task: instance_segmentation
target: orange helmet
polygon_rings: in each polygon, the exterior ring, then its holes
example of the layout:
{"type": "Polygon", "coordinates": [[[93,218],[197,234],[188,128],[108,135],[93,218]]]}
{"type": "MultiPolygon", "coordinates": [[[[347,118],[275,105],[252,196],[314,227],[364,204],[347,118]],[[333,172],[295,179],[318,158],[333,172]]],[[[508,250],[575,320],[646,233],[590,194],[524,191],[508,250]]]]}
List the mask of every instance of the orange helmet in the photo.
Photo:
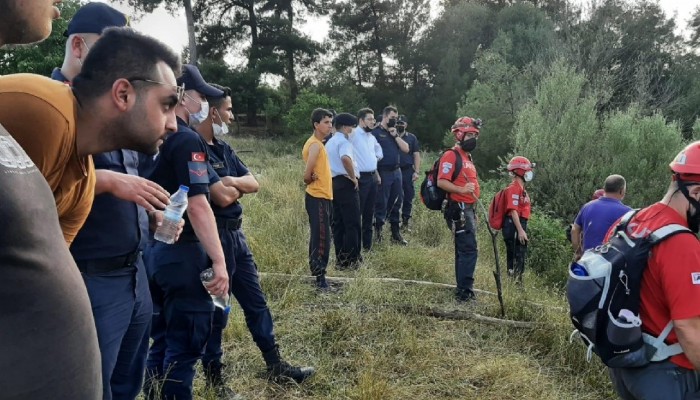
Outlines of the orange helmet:
{"type": "Polygon", "coordinates": [[[691,180],[696,181],[700,181],[700,141],[696,141],[685,147],[674,159],[669,165],[671,170],[680,177],[680,179],[689,181],[691,180]]]}
{"type": "Polygon", "coordinates": [[[535,166],[535,164],[530,162],[526,157],[520,156],[514,156],[510,161],[507,166],[507,170],[512,172],[518,169],[522,170],[524,174],[524,172],[531,171],[535,166]]]}
{"type": "Polygon", "coordinates": [[[470,117],[461,117],[455,121],[451,128],[451,130],[457,141],[461,142],[464,138],[465,134],[470,133],[477,135],[479,135],[482,124],[481,119],[475,119],[470,117]]]}
{"type": "Polygon", "coordinates": [[[596,189],[592,196],[592,200],[596,200],[603,196],[605,193],[604,189],[596,189]]]}

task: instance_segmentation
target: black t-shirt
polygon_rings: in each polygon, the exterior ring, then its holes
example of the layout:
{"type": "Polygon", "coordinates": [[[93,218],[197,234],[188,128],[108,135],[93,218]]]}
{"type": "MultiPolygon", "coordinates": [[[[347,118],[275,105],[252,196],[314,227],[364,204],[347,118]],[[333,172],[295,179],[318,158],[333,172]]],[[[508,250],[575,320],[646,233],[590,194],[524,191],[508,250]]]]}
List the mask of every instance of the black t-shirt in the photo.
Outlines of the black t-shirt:
{"type": "Polygon", "coordinates": [[[65,242],[59,223],[54,197],[45,179],[24,151],[0,125],[0,220],[3,224],[0,234],[0,369],[0,396],[4,399],[54,399],[94,400],[102,397],[100,355],[90,303],[84,283],[65,242]]]}

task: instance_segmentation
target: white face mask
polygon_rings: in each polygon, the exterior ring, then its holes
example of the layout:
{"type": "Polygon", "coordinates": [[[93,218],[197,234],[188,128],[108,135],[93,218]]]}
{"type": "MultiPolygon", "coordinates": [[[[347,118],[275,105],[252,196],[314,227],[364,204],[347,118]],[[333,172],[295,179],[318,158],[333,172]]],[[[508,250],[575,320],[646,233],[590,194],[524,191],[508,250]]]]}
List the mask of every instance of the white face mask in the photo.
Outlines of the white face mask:
{"type": "Polygon", "coordinates": [[[534,174],[532,171],[526,171],[524,174],[523,178],[526,182],[530,182],[533,178],[534,174]]]}
{"type": "Polygon", "coordinates": [[[222,123],[223,124],[219,125],[214,123],[212,124],[213,130],[213,132],[215,136],[222,136],[228,134],[229,130],[227,125],[222,123]]]}
{"type": "Polygon", "coordinates": [[[207,101],[203,101],[199,104],[201,104],[201,109],[199,112],[195,113],[191,113],[189,114],[190,120],[190,124],[195,125],[201,124],[208,117],[209,111],[209,105],[207,101]]]}

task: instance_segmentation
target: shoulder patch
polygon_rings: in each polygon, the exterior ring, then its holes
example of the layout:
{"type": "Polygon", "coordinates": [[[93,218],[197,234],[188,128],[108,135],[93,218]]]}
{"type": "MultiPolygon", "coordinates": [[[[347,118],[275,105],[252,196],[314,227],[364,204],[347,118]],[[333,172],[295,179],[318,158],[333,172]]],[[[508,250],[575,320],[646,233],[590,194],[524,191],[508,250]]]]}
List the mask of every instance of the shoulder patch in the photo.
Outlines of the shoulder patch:
{"type": "Polygon", "coordinates": [[[206,161],[206,157],[204,152],[192,152],[192,161],[195,162],[202,162],[206,161]]]}
{"type": "Polygon", "coordinates": [[[203,162],[199,162],[190,161],[188,164],[189,176],[190,184],[208,184],[209,180],[207,164],[203,162]]]}
{"type": "Polygon", "coordinates": [[[443,162],[442,165],[442,173],[444,174],[446,174],[452,169],[453,165],[453,164],[449,162],[443,162]]]}
{"type": "Polygon", "coordinates": [[[692,272],[691,275],[692,284],[696,285],[700,285],[700,273],[698,272],[692,272]]]}

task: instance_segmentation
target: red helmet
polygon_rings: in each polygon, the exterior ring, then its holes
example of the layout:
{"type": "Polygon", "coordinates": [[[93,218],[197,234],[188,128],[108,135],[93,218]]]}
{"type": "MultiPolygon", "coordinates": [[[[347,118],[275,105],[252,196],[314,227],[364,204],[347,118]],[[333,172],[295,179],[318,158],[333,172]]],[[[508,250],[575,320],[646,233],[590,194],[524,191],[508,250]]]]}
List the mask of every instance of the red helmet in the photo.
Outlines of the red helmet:
{"type": "Polygon", "coordinates": [[[514,156],[510,161],[507,166],[507,170],[512,172],[517,169],[522,170],[524,174],[524,172],[531,171],[535,166],[535,164],[530,162],[526,157],[520,156],[514,156]]]}
{"type": "Polygon", "coordinates": [[[700,141],[696,141],[685,147],[674,159],[669,165],[671,170],[675,173],[680,175],[680,178],[684,180],[691,180],[700,181],[700,141]]]}
{"type": "Polygon", "coordinates": [[[451,128],[451,130],[455,137],[457,141],[462,141],[466,133],[472,133],[476,135],[479,135],[482,124],[481,119],[475,119],[470,117],[461,117],[455,121],[451,128]]]}
{"type": "Polygon", "coordinates": [[[604,189],[596,189],[592,196],[592,200],[596,200],[603,196],[605,194],[604,189]]]}

